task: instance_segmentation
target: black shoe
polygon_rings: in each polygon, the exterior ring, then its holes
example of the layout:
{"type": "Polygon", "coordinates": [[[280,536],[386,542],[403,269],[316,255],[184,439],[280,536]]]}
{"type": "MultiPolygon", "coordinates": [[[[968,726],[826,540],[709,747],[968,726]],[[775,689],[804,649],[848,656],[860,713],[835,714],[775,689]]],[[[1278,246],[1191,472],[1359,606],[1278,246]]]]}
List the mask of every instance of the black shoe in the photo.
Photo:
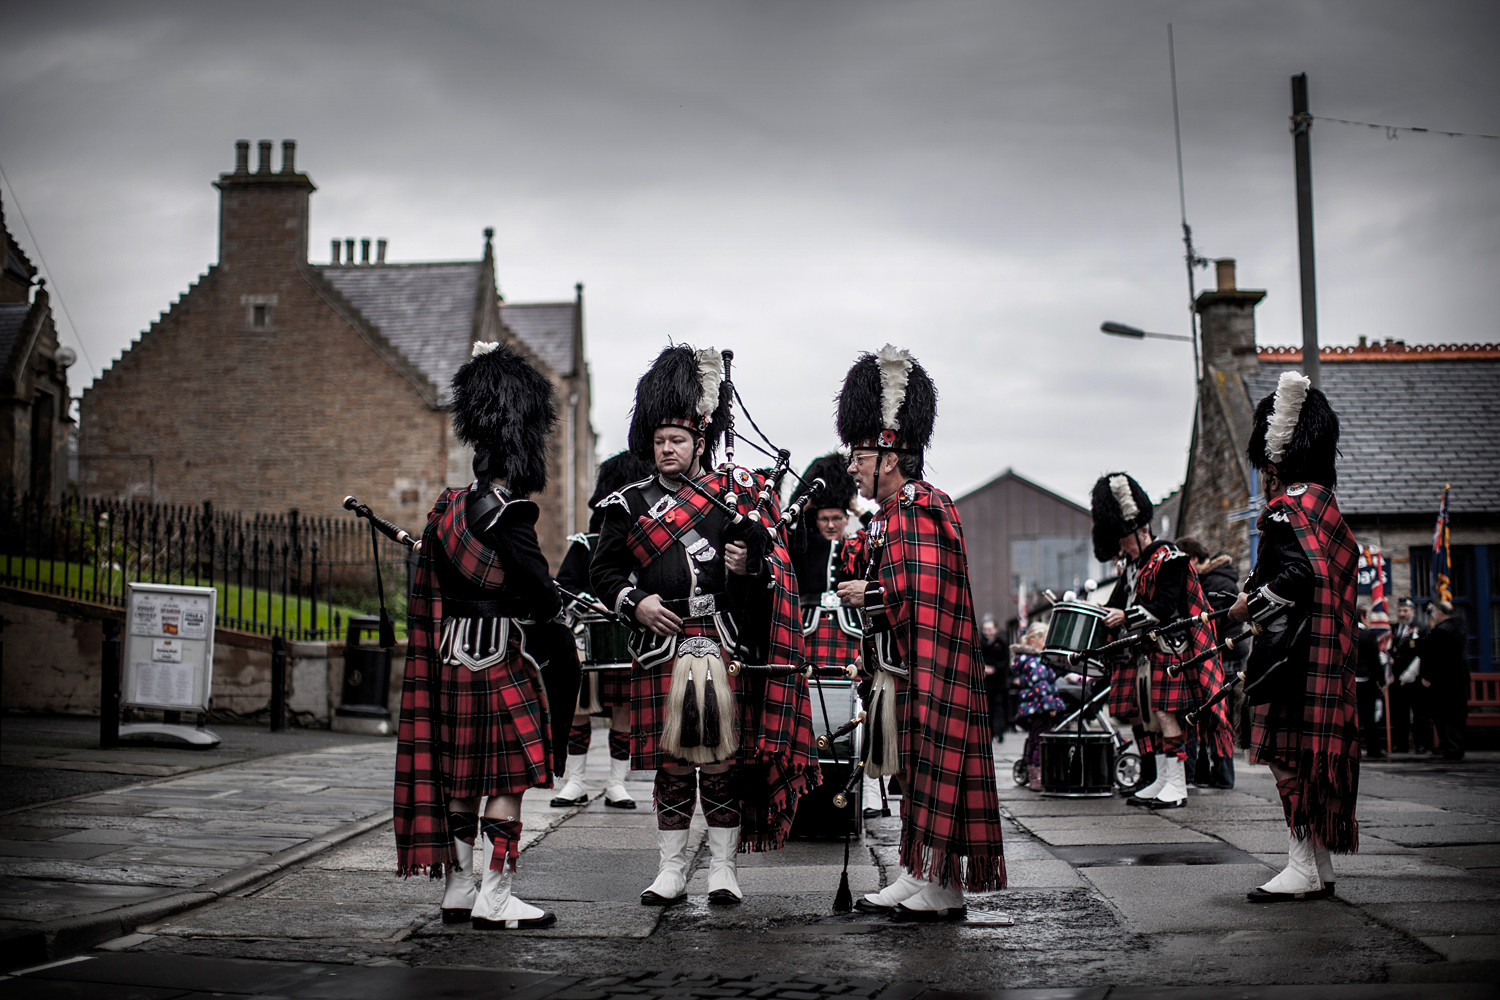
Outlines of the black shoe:
{"type": "Polygon", "coordinates": [[[889,915],[894,911],[894,906],[886,906],[874,903],[862,897],[854,901],[854,909],[861,913],[879,915],[889,915]]]}
{"type": "Polygon", "coordinates": [[[682,902],[687,899],[686,893],[674,898],[664,897],[650,890],[645,890],[641,896],[641,904],[647,906],[668,907],[682,902]]]}
{"type": "Polygon", "coordinates": [[[717,889],[708,894],[708,901],[710,904],[725,905],[732,905],[742,903],[742,897],[736,895],[732,892],[726,889],[717,889]]]}
{"type": "Polygon", "coordinates": [[[535,918],[511,920],[493,920],[482,918],[473,918],[471,922],[473,930],[503,930],[544,928],[556,922],[555,914],[544,910],[541,916],[535,918]]]}
{"type": "MultiPolygon", "coordinates": [[[[632,799],[612,800],[606,797],[604,803],[607,808],[633,810],[637,808],[636,802],[632,799]]],[[[554,806],[557,802],[554,800],[554,806]]]]}
{"type": "Polygon", "coordinates": [[[1330,898],[1334,896],[1335,892],[1335,882],[1330,881],[1323,884],[1323,888],[1315,893],[1308,893],[1309,898],[1330,898]]]}
{"type": "Polygon", "coordinates": [[[1152,799],[1147,802],[1148,807],[1153,810],[1173,809],[1185,807],[1188,803],[1187,797],[1177,800],[1152,799]]]}
{"type": "Polygon", "coordinates": [[[1150,808],[1158,801],[1155,797],[1142,798],[1133,794],[1126,799],[1126,804],[1134,806],[1150,808]]]}
{"type": "Polygon", "coordinates": [[[1248,901],[1255,903],[1270,903],[1296,901],[1325,898],[1327,894],[1331,893],[1331,888],[1326,887],[1322,890],[1294,893],[1270,892],[1258,887],[1246,893],[1248,901]]]}
{"type": "Polygon", "coordinates": [[[442,924],[453,924],[468,923],[471,919],[471,911],[467,908],[442,908],[442,924]]]}
{"type": "Polygon", "coordinates": [[[583,806],[590,800],[586,794],[575,799],[568,799],[560,797],[554,797],[549,804],[551,807],[560,808],[583,806]]]}
{"type": "Polygon", "coordinates": [[[909,908],[902,902],[892,910],[891,915],[895,922],[955,922],[964,920],[966,916],[966,905],[962,905],[938,910],[921,910],[909,908]]]}
{"type": "Polygon", "coordinates": [[[891,810],[887,807],[882,808],[865,808],[863,811],[863,818],[868,819],[887,817],[891,817],[891,810]]]}

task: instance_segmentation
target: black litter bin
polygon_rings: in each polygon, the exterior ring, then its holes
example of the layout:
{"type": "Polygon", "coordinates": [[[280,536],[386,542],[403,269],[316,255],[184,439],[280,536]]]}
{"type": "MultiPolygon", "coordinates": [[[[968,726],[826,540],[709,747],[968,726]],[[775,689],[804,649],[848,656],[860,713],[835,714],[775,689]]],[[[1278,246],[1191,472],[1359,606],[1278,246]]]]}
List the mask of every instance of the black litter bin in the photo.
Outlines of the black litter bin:
{"type": "Polygon", "coordinates": [[[392,665],[392,651],[374,646],[360,645],[361,636],[370,636],[378,643],[380,619],[376,616],[354,616],[349,618],[346,642],[344,674],[340,703],[335,713],[340,716],[389,721],[391,714],[388,707],[390,678],[392,665]]]}

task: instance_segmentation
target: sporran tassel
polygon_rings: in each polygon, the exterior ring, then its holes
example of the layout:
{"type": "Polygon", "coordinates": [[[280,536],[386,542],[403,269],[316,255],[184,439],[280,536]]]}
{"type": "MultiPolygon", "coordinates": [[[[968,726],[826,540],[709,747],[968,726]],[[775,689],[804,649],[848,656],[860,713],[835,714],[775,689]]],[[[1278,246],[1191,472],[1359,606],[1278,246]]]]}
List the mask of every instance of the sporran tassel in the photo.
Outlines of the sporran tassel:
{"type": "Polygon", "coordinates": [[[684,748],[693,748],[703,745],[702,732],[702,719],[693,672],[690,669],[684,692],[680,744],[684,748]]]}

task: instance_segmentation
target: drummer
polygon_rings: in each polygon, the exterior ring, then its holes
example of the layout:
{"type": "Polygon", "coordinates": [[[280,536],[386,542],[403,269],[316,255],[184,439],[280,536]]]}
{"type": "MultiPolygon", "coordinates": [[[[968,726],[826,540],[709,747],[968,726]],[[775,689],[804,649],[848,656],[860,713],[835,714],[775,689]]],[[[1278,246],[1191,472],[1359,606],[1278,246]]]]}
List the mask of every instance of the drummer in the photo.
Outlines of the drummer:
{"type": "MultiPolygon", "coordinates": [[[[1192,659],[1216,645],[1213,626],[1200,622],[1169,637],[1139,646],[1137,655],[1114,667],[1110,712],[1145,727],[1141,750],[1155,755],[1156,779],[1126,801],[1159,810],[1187,805],[1186,754],[1182,717],[1223,686],[1222,665],[1216,656],[1174,678],[1167,667],[1192,659]]],[[[1212,611],[1187,555],[1169,542],[1154,539],[1150,524],[1155,507],[1139,484],[1126,473],[1110,473],[1096,481],[1092,498],[1094,552],[1099,562],[1122,561],[1123,586],[1117,585],[1106,605],[1112,608],[1103,622],[1110,629],[1140,630],[1212,611]]],[[[1200,722],[1201,734],[1220,756],[1233,753],[1233,734],[1223,701],[1200,722]]]]}
{"type": "MultiPolygon", "coordinates": [[[[629,742],[630,662],[627,654],[622,669],[585,671],[568,738],[567,759],[561,787],[549,803],[554,807],[583,806],[590,800],[584,777],[586,755],[591,745],[591,714],[609,717],[610,776],[602,791],[606,808],[634,809],[637,805],[624,786],[629,770],[629,742]]],[[[565,610],[581,643],[585,637],[587,605],[597,600],[590,592],[589,563],[604,517],[598,506],[605,498],[628,485],[645,481],[653,475],[653,466],[625,450],[603,461],[598,468],[595,491],[587,504],[592,512],[587,532],[568,536],[570,544],[556,576],[560,586],[584,599],[567,603],[565,610]]],[[[608,623],[594,623],[594,628],[628,629],[608,623]]]]}

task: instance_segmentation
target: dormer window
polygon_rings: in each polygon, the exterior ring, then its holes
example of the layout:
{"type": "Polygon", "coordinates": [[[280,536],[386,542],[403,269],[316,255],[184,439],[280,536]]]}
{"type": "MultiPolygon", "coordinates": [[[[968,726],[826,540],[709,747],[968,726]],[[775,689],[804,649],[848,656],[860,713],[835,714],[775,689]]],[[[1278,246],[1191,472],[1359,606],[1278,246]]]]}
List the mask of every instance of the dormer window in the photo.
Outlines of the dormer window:
{"type": "Polygon", "coordinates": [[[241,300],[246,309],[246,329],[250,332],[266,333],[275,332],[274,323],[274,309],[277,304],[278,295],[273,294],[253,294],[241,296],[241,300]]]}

